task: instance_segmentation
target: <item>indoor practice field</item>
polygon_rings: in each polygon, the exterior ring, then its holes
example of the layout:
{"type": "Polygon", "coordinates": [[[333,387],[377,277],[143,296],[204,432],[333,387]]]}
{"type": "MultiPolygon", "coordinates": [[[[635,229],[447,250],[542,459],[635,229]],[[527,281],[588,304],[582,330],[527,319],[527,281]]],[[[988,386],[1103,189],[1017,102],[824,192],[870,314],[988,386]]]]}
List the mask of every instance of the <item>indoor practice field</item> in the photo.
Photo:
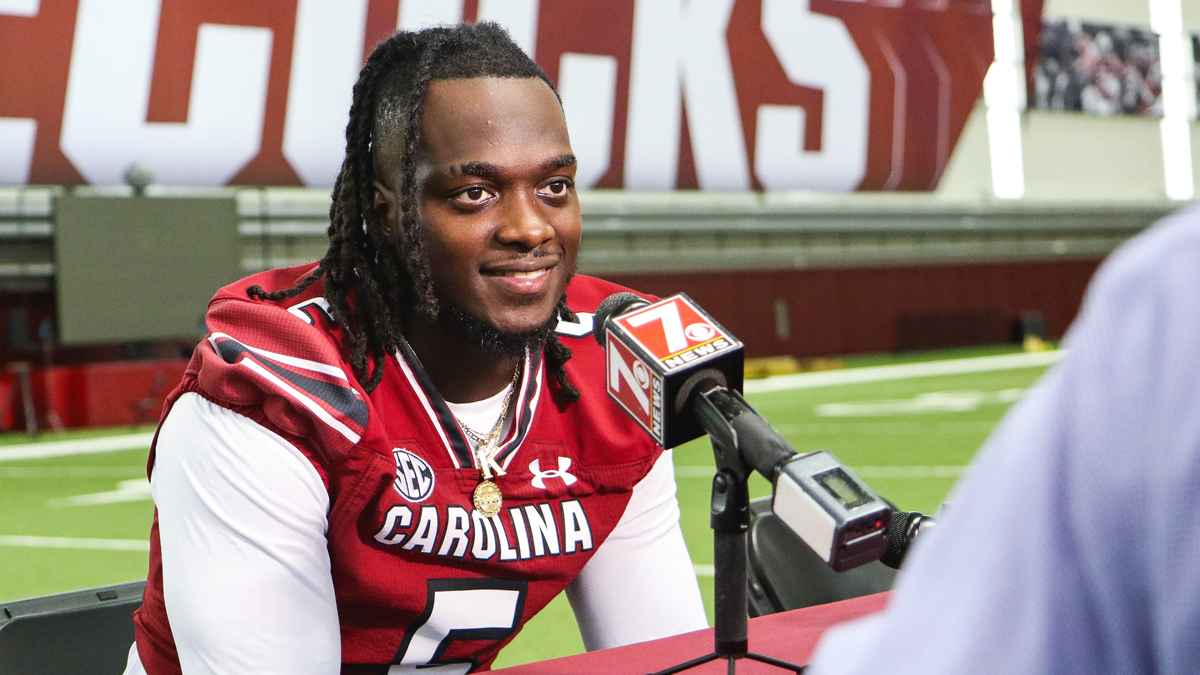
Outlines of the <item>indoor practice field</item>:
{"type": "MultiPolygon", "coordinates": [[[[848,358],[846,369],[784,376],[747,382],[747,399],[800,451],[828,449],[900,509],[935,513],[966,465],[1007,409],[1033,384],[1060,352],[1022,353],[1008,347],[896,356],[848,358]]],[[[0,600],[11,600],[144,578],[152,507],[144,464],[152,427],[45,434],[33,445],[23,434],[0,434],[0,600]]],[[[675,450],[675,463],[684,534],[712,617],[712,540],[708,524],[708,503],[713,460],[708,440],[700,439],[675,450]]],[[[566,598],[561,596],[536,617],[498,658],[495,668],[582,652],[582,644],[566,598]]],[[[751,487],[752,498],[770,494],[766,481],[755,479],[751,487]]]]}

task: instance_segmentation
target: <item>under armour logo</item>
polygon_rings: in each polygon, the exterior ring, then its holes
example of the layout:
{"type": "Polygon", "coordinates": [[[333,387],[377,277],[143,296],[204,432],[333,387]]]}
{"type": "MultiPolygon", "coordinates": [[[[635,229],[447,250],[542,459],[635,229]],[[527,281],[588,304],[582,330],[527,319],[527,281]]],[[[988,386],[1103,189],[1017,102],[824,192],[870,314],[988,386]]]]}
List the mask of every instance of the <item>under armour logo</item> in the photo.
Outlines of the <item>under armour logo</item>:
{"type": "Polygon", "coordinates": [[[545,471],[540,471],[540,459],[533,460],[529,466],[529,470],[535,475],[531,483],[534,487],[545,489],[546,487],[544,480],[552,478],[560,478],[568,486],[576,482],[578,478],[567,472],[573,461],[569,458],[560,456],[558,459],[558,468],[545,471]]]}

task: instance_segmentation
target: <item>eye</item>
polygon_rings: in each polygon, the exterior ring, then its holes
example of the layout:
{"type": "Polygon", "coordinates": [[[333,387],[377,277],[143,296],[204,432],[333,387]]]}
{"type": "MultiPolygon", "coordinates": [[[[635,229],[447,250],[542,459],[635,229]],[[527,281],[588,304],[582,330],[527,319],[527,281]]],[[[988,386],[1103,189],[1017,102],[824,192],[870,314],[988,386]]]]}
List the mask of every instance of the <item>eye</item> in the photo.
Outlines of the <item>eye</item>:
{"type": "Polygon", "coordinates": [[[478,186],[473,186],[455,194],[452,199],[459,204],[472,206],[485,203],[493,197],[493,193],[485,188],[478,186]]]}
{"type": "Polygon", "coordinates": [[[568,179],[556,179],[541,187],[539,191],[543,196],[554,198],[563,198],[567,195],[572,184],[568,179]]]}

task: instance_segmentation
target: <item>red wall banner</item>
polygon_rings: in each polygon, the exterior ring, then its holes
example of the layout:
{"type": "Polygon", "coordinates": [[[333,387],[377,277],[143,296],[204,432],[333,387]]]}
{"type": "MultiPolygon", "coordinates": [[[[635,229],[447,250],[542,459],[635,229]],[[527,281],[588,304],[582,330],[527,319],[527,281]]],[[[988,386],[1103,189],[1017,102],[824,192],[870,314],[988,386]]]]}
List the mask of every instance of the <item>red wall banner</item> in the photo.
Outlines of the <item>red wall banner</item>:
{"type": "Polygon", "coordinates": [[[351,86],[369,48],[393,30],[445,22],[492,20],[500,22],[558,84],[580,167],[580,186],[637,189],[703,189],[928,190],[936,186],[975,102],[993,55],[989,0],[392,0],[0,0],[0,184],[118,184],[127,165],[139,160],[152,166],[160,183],[183,185],[330,185],[338,169],[351,86]]]}

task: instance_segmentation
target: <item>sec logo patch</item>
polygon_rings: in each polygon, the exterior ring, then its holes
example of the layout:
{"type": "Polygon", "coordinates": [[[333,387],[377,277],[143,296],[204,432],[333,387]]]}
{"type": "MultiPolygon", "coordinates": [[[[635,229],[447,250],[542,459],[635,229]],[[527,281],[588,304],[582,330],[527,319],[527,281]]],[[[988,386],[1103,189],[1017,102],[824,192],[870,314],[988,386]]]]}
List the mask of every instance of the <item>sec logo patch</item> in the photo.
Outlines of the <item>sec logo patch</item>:
{"type": "Polygon", "coordinates": [[[410,502],[420,502],[425,500],[432,492],[434,485],[434,473],[426,462],[418,456],[402,448],[394,448],[393,452],[396,463],[396,477],[393,484],[396,491],[405,499],[410,502]]]}

